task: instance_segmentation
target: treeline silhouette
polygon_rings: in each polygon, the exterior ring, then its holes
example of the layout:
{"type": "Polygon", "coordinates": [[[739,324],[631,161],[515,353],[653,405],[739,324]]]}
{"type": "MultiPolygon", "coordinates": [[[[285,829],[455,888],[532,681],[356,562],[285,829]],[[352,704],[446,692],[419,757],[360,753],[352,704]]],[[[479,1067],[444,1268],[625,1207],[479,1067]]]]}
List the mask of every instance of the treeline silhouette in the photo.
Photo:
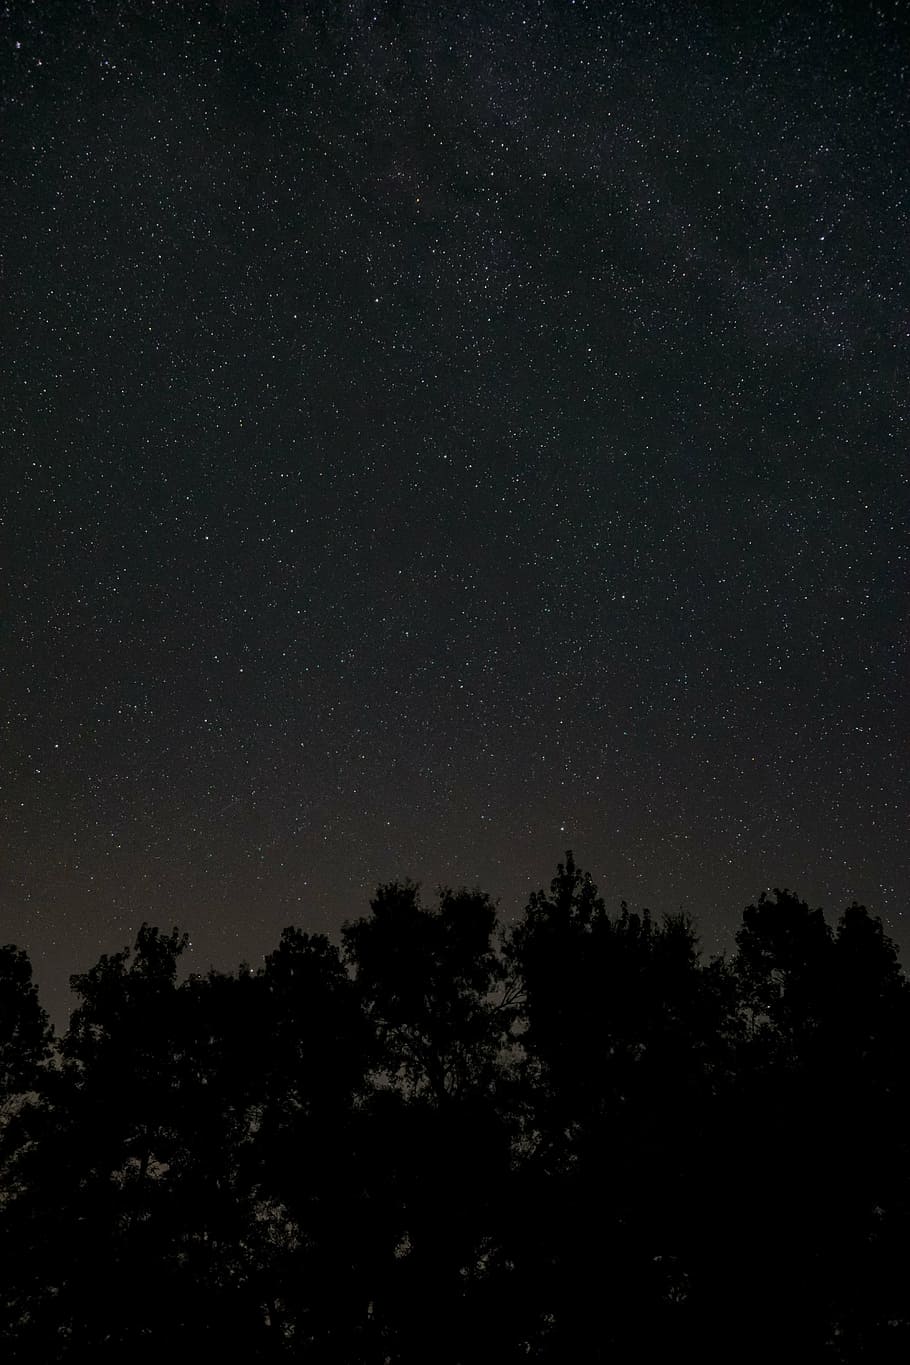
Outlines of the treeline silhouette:
{"type": "Polygon", "coordinates": [[[340,946],[291,927],[259,968],[176,979],[186,937],[143,925],[134,945],[71,979],[78,1003],[63,1039],[54,1041],[21,950],[0,948],[0,1353],[5,1361],[161,1362],[163,1352],[209,1351],[211,1359],[367,1363],[711,1361],[903,1361],[910,1359],[910,1158],[908,1134],[910,988],[879,921],[854,904],[833,925],[791,893],[778,891],[745,909],[732,956],[705,961],[688,917],[610,912],[571,854],[508,931],[484,892],[445,890],[427,907],[411,882],[380,886],[367,916],[344,927],[340,946]]]}

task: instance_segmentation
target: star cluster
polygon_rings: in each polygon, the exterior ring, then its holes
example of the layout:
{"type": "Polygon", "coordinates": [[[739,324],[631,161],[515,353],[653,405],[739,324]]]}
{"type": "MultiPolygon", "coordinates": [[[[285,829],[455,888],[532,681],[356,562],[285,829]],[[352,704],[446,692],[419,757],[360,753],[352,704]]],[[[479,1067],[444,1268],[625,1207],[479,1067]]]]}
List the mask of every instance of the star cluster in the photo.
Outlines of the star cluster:
{"type": "Polygon", "coordinates": [[[906,850],[908,193],[906,55],[900,7],[530,4],[17,3],[4,6],[4,496],[2,935],[30,949],[49,1007],[65,1010],[67,975],[130,938],[143,919],[191,930],[195,970],[261,956],[287,922],[334,932],[386,877],[484,885],[511,915],[570,845],[610,898],[695,913],[709,947],[724,947],[741,906],[771,883],[836,908],[858,896],[901,942],[910,875],[906,850]]]}

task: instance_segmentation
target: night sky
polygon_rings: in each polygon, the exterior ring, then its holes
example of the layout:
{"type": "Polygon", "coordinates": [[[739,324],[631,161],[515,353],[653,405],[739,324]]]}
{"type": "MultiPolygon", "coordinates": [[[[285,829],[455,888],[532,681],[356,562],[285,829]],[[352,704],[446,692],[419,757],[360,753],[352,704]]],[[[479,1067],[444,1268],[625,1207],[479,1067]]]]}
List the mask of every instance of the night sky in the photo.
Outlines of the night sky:
{"type": "Polygon", "coordinates": [[[384,879],[483,886],[511,919],[570,846],[608,900],[697,915],[708,950],[728,947],[742,908],[765,887],[788,886],[835,913],[856,896],[909,948],[907,605],[910,153],[908,30],[901,5],[461,3],[108,2],[1,5],[2,499],[0,938],[29,950],[47,1008],[65,1019],[68,975],[131,940],[142,920],[191,932],[193,971],[259,961],[287,923],[334,934],[384,879]]]}

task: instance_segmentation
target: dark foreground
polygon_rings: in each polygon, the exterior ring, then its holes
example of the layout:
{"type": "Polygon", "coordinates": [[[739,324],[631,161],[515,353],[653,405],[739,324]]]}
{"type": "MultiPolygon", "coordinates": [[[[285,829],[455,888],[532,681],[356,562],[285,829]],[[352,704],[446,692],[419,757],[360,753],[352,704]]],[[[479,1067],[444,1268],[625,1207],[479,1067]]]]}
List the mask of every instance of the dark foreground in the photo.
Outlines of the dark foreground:
{"type": "Polygon", "coordinates": [[[451,1363],[642,1361],[903,1361],[910,1359],[910,1153],[908,1147],[910,988],[878,921],[854,905],[834,925],[786,892],[746,909],[732,960],[703,962],[689,920],[610,913],[569,855],[547,893],[534,895],[517,927],[501,935],[494,906],[482,892],[445,892],[427,909],[410,883],[380,887],[368,917],[346,926],[341,947],[291,928],[259,969],[176,982],[182,937],[143,926],[133,949],[104,959],[73,982],[80,1003],[60,1044],[51,1039],[24,953],[0,949],[0,1159],[0,1351],[7,1362],[159,1362],[164,1352],[253,1361],[451,1363]]]}

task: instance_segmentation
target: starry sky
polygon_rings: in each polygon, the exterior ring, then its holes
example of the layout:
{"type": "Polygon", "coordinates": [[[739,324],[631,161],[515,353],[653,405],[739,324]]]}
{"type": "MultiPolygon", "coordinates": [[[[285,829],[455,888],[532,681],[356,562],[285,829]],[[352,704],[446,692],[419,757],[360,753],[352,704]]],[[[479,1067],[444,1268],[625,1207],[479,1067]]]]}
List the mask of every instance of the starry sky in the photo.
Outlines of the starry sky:
{"type": "Polygon", "coordinates": [[[764,888],[783,884],[835,912],[857,896],[910,948],[907,765],[908,57],[910,37],[901,5],[336,0],[332,3],[10,0],[1,6],[2,432],[0,936],[29,950],[47,1008],[65,1020],[68,976],[130,940],[143,920],[191,932],[193,971],[259,960],[288,923],[334,934],[383,879],[483,886],[510,920],[570,846],[608,899],[697,915],[708,950],[727,948],[742,908],[764,888]]]}

